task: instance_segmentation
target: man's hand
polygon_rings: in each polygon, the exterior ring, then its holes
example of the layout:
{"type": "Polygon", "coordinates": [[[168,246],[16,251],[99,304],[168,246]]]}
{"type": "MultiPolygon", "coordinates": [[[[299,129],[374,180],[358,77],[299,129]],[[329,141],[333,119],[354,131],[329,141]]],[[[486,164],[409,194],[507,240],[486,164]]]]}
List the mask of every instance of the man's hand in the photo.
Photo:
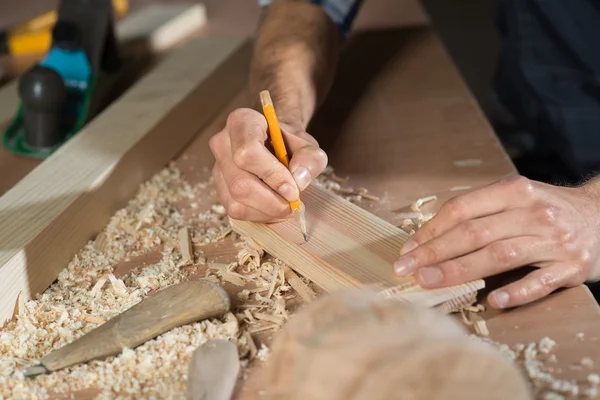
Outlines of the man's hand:
{"type": "Polygon", "coordinates": [[[397,274],[403,276],[415,272],[418,283],[427,289],[455,285],[490,276],[523,266],[540,267],[521,279],[491,293],[488,299],[493,307],[502,308],[518,306],[541,298],[562,287],[572,287],[583,283],[600,279],[600,196],[596,185],[589,184],[576,188],[559,187],[529,180],[523,177],[515,177],[455,198],[443,205],[437,214],[420,229],[403,247],[400,258],[394,265],[397,274]]]}
{"type": "Polygon", "coordinates": [[[266,146],[268,142],[268,128],[266,120],[262,114],[251,109],[237,109],[230,114],[224,129],[211,138],[210,143],[211,150],[216,159],[212,172],[219,197],[229,216],[235,219],[259,222],[272,222],[285,219],[293,215],[289,203],[299,198],[299,193],[307,187],[327,166],[327,156],[319,147],[317,141],[306,132],[298,131],[280,122],[290,161],[289,171],[266,146]]]}

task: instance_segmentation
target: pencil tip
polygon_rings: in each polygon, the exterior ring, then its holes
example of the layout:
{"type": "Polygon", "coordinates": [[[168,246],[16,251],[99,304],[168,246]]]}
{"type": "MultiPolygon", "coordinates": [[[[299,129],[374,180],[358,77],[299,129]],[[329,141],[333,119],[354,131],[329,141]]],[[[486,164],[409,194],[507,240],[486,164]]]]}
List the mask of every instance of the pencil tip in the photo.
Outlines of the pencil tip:
{"type": "Polygon", "coordinates": [[[303,235],[305,242],[309,241],[307,239],[307,234],[305,233],[303,233],[303,235]]]}

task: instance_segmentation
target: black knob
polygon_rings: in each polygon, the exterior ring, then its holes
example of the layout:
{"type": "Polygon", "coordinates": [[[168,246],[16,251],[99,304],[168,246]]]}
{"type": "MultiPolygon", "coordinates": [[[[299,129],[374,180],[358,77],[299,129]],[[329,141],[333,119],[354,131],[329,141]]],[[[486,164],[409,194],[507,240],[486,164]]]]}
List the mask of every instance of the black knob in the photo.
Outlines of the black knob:
{"type": "Polygon", "coordinates": [[[75,23],[63,20],[56,21],[56,23],[52,31],[53,46],[55,46],[68,51],[72,51],[82,47],[82,40],[81,31],[75,23]]]}
{"type": "Polygon", "coordinates": [[[28,71],[20,78],[19,91],[23,107],[23,116],[25,128],[25,141],[29,146],[40,149],[49,148],[59,143],[65,136],[65,132],[61,132],[61,119],[63,106],[67,98],[67,88],[62,78],[55,70],[40,65],[36,65],[28,71]]]}

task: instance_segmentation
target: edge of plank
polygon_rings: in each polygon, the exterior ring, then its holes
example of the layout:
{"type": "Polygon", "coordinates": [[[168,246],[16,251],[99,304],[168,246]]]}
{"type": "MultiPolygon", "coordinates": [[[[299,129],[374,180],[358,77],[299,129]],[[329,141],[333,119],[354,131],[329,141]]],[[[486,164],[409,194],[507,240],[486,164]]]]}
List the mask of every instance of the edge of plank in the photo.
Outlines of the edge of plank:
{"type": "Polygon", "coordinates": [[[176,50],[70,140],[0,198],[0,273],[3,278],[0,282],[0,322],[8,319],[19,291],[23,289],[26,300],[43,291],[51,284],[77,251],[105,225],[113,213],[127,203],[141,184],[163,167],[196,135],[243,86],[252,52],[251,41],[246,37],[197,39],[176,50]]]}

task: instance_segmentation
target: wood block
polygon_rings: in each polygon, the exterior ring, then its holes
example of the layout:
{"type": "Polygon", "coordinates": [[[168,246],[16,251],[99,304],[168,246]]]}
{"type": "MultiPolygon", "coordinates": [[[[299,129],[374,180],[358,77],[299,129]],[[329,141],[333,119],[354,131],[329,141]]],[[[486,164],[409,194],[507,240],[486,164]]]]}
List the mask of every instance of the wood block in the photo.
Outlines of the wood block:
{"type": "Polygon", "coordinates": [[[110,216],[133,196],[139,185],[167,164],[220,110],[243,86],[252,51],[251,42],[244,38],[207,38],[196,40],[176,51],[142,79],[75,136],[0,198],[0,274],[3,278],[0,283],[0,320],[9,319],[19,291],[23,289],[25,301],[46,289],[56,278],[59,271],[66,266],[73,255],[107,224],[110,216]]]}
{"type": "Polygon", "coordinates": [[[116,35],[120,43],[126,46],[132,42],[142,42],[145,48],[154,53],[169,49],[181,42],[182,39],[189,36],[200,29],[206,22],[206,9],[204,5],[199,3],[185,3],[163,4],[158,3],[149,5],[127,18],[124,22],[116,27],[116,35]]]}
{"type": "Polygon", "coordinates": [[[469,294],[484,287],[483,279],[463,285],[439,289],[425,290],[417,286],[414,277],[397,277],[393,271],[393,262],[399,257],[401,246],[408,239],[408,234],[384,220],[318,186],[312,185],[302,193],[301,198],[306,208],[308,242],[304,242],[300,229],[294,220],[269,225],[231,219],[232,228],[241,235],[252,239],[267,252],[283,261],[326,291],[333,291],[349,287],[364,287],[380,291],[398,298],[432,307],[469,294]]]}

